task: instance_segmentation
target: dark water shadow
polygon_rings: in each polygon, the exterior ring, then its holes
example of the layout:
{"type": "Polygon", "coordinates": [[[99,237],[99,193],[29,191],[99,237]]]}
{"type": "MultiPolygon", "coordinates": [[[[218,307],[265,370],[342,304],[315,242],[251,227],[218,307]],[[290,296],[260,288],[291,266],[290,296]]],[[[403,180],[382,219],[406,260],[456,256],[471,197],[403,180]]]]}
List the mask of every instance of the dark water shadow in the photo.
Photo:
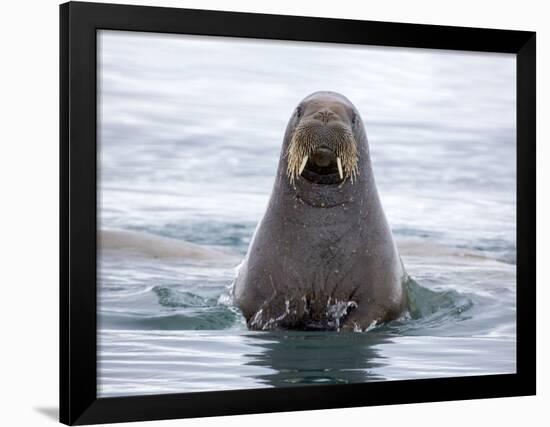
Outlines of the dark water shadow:
{"type": "Polygon", "coordinates": [[[40,413],[46,417],[51,419],[52,420],[57,422],[59,419],[59,408],[57,407],[34,407],[36,408],[32,408],[37,412],[40,413]]]}
{"type": "Polygon", "coordinates": [[[375,369],[387,364],[375,346],[390,342],[390,337],[374,333],[314,332],[281,332],[276,332],[251,334],[250,336],[264,351],[259,354],[247,355],[251,360],[247,364],[271,369],[273,373],[256,377],[265,384],[277,387],[314,384],[336,384],[357,383],[385,379],[381,375],[374,373],[375,369]]]}

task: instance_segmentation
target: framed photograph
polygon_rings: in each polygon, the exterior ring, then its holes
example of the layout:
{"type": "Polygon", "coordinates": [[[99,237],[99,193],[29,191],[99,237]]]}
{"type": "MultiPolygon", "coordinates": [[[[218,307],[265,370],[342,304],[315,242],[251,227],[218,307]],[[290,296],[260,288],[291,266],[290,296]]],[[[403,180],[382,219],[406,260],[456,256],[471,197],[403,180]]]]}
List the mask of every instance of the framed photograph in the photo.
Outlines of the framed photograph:
{"type": "Polygon", "coordinates": [[[535,394],[535,36],[534,32],[71,2],[60,5],[60,224],[60,419],[68,425],[527,395],[535,394]]]}

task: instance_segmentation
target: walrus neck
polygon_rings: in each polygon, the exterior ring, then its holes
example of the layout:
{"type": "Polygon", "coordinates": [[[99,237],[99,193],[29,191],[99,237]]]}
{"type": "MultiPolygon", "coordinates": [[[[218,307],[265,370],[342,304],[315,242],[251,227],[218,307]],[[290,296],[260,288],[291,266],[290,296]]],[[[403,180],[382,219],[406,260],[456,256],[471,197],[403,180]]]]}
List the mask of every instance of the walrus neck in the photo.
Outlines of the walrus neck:
{"type": "Polygon", "coordinates": [[[351,207],[358,204],[364,204],[368,199],[377,198],[376,187],[368,184],[374,182],[371,169],[370,162],[366,162],[358,172],[357,176],[352,180],[348,177],[340,183],[327,185],[314,183],[301,176],[296,177],[292,182],[284,172],[285,168],[281,167],[278,173],[272,193],[271,204],[283,205],[286,208],[296,205],[305,205],[315,209],[325,210],[338,207],[351,207]]]}
{"type": "Polygon", "coordinates": [[[274,190],[270,199],[268,212],[274,216],[270,219],[275,221],[275,217],[287,224],[291,222],[299,226],[309,226],[330,225],[344,222],[349,223],[362,221],[368,213],[377,213],[380,209],[380,202],[375,185],[367,185],[374,182],[374,178],[369,168],[365,168],[353,183],[345,182],[341,187],[321,185],[305,182],[303,178],[298,178],[294,183],[290,183],[287,176],[280,174],[277,178],[274,190]]]}

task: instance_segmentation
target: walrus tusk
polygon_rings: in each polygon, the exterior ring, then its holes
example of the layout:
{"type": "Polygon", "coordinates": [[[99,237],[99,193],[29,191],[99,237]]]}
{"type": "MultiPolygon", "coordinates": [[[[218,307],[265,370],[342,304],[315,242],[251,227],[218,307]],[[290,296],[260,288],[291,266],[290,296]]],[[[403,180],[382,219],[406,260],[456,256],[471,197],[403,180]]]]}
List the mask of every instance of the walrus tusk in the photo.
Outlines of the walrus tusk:
{"type": "Polygon", "coordinates": [[[302,173],[306,165],[308,160],[308,156],[306,154],[303,159],[299,169],[299,176],[302,173]]]}
{"type": "Polygon", "coordinates": [[[340,157],[337,157],[337,165],[340,178],[341,179],[343,179],[343,174],[342,165],[340,157]]]}

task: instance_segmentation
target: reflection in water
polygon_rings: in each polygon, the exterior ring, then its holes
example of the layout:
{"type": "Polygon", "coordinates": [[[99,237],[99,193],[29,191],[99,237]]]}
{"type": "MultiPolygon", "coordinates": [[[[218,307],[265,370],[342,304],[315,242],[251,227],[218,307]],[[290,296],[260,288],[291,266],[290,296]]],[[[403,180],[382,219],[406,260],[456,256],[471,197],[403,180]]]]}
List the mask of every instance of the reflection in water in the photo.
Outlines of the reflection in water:
{"type": "Polygon", "coordinates": [[[383,379],[383,377],[370,371],[383,365],[381,356],[374,346],[385,343],[390,340],[375,333],[366,334],[354,333],[309,332],[280,332],[278,333],[259,333],[251,336],[256,342],[257,346],[266,349],[246,364],[267,367],[272,369],[276,372],[257,376],[264,384],[276,387],[282,386],[316,384],[342,384],[363,382],[383,379]]]}

